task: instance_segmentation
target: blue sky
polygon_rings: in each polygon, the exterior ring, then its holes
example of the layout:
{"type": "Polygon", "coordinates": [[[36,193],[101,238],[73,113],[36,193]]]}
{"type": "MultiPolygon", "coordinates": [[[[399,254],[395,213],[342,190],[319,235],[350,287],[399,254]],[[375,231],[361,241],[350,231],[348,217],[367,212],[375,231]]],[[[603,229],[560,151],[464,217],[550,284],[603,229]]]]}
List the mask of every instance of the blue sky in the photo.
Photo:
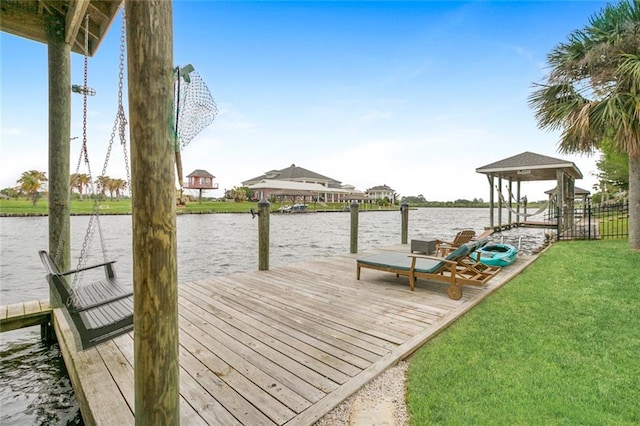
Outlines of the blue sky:
{"type": "MultiPolygon", "coordinates": [[[[560,134],[539,130],[527,101],[534,82],[541,82],[546,73],[545,56],[572,31],[586,26],[589,18],[606,4],[595,1],[350,2],[250,2],[174,1],[173,8],[175,65],[193,64],[210,89],[220,111],[214,122],[182,150],[184,173],[203,168],[215,175],[221,189],[207,193],[213,197],[269,170],[298,165],[363,190],[386,183],[401,195],[423,195],[427,200],[488,199],[490,189],[485,176],[475,172],[476,168],[527,151],[573,161],[585,176],[575,185],[592,191],[597,156],[562,155],[556,150],[560,134]]],[[[34,169],[47,171],[47,46],[4,33],[0,35],[1,65],[1,109],[0,188],[13,186],[23,171],[34,169]]],[[[93,58],[89,59],[89,84],[98,94],[89,100],[87,136],[93,176],[100,174],[116,112],[120,16],[93,58]]],[[[72,138],[71,167],[75,173],[82,136],[82,96],[73,94],[72,138]]],[[[522,184],[522,193],[530,199],[545,199],[544,191],[556,185],[554,181],[522,184]]],[[[120,147],[116,145],[106,175],[126,178],[120,147]]],[[[72,53],[72,83],[83,84],[83,57],[72,53]]]]}

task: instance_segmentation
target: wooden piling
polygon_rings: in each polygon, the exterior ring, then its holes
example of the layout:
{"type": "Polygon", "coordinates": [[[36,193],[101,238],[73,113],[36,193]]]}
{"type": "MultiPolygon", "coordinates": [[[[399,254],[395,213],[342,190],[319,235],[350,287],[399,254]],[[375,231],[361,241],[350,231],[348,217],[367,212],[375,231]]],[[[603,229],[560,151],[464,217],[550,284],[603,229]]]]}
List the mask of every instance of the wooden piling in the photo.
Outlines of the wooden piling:
{"type": "MultiPolygon", "coordinates": [[[[70,82],[71,75],[70,62],[70,45],[65,42],[65,23],[63,18],[48,15],[47,22],[49,85],[49,157],[48,161],[49,213],[48,219],[49,233],[49,252],[56,257],[57,266],[62,270],[70,270],[70,207],[69,192],[70,158],[71,97],[70,82]]],[[[53,307],[61,305],[53,291],[49,296],[53,307]]]]}
{"type": "Polygon", "coordinates": [[[356,202],[352,202],[350,206],[351,217],[350,238],[350,253],[358,253],[358,224],[359,204],[356,202]]]}
{"type": "Polygon", "coordinates": [[[402,220],[401,228],[402,226],[401,233],[401,243],[403,244],[407,244],[408,238],[408,224],[409,210],[409,206],[407,203],[403,203],[400,208],[401,212],[402,220]]]}
{"type": "Polygon", "coordinates": [[[258,202],[259,217],[258,222],[259,226],[258,233],[259,242],[258,240],[259,259],[258,270],[269,270],[269,256],[270,210],[270,205],[269,201],[263,199],[258,202]]]}
{"type": "Polygon", "coordinates": [[[136,425],[176,425],[180,423],[177,264],[175,177],[173,136],[169,125],[173,110],[173,41],[172,2],[160,0],[135,1],[126,0],[126,22],[131,150],[133,243],[134,311],[134,357],[135,419],[136,425]]]}

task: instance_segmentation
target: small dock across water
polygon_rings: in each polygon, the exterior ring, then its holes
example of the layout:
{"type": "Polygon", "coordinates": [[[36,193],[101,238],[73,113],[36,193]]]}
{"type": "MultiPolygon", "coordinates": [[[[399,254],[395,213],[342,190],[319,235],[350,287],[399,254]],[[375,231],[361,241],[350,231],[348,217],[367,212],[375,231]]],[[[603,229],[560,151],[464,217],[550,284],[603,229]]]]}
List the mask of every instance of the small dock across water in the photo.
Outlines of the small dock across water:
{"type": "MultiPolygon", "coordinates": [[[[363,270],[360,281],[356,280],[356,259],[372,252],[321,258],[288,266],[273,267],[268,271],[252,271],[179,283],[181,422],[186,425],[212,424],[273,425],[311,425],[375,377],[410,354],[530,264],[533,258],[524,256],[502,271],[484,287],[464,287],[462,299],[455,301],[447,296],[446,285],[418,280],[415,291],[409,291],[408,278],[377,271],[363,270]]],[[[86,424],[134,424],[133,332],[82,352],[77,351],[64,310],[53,309],[54,324],[64,359],[86,424]]],[[[389,248],[409,253],[409,247],[405,245],[389,248]]]]}

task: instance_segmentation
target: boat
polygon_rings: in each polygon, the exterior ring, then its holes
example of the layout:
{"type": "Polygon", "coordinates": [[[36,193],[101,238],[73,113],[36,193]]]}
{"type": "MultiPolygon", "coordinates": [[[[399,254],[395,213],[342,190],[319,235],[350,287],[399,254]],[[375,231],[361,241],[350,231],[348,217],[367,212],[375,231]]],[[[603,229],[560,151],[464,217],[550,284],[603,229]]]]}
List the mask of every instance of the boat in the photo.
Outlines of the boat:
{"type": "Polygon", "coordinates": [[[300,213],[307,212],[306,207],[307,209],[307,204],[295,204],[293,205],[289,205],[280,207],[279,212],[286,213],[300,213]]]}
{"type": "Polygon", "coordinates": [[[500,243],[489,243],[479,248],[471,255],[473,259],[489,266],[499,266],[501,267],[510,265],[516,260],[518,249],[512,245],[500,243]]]}

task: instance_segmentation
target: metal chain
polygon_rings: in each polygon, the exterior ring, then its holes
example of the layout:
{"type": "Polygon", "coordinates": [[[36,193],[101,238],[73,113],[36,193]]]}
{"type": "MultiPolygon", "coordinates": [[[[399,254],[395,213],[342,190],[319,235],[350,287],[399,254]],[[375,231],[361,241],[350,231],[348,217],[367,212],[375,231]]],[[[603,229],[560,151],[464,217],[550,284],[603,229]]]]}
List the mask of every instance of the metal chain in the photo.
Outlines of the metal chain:
{"type": "MultiPolygon", "coordinates": [[[[120,48],[118,83],[118,108],[110,136],[106,156],[101,175],[101,177],[105,177],[113,146],[116,133],[120,135],[120,142],[123,148],[125,164],[127,176],[127,184],[130,189],[130,176],[128,156],[126,146],[126,130],[127,120],[123,105],[124,68],[125,48],[126,21],[125,19],[124,8],[122,8],[123,15],[121,25],[120,48]]],[[[103,235],[101,224],[96,215],[97,223],[104,261],[107,261],[107,249],[103,235]]]]}
{"type": "MultiPolygon", "coordinates": [[[[89,14],[86,14],[85,19],[84,57],[83,94],[83,127],[82,144],[80,158],[78,164],[78,171],[80,164],[82,158],[86,166],[92,193],[95,195],[95,190],[88,153],[87,136],[87,112],[88,96],[89,92],[88,87],[88,60],[89,20],[89,14]]],[[[90,216],[88,231],[86,234],[83,243],[77,265],[78,270],[84,267],[87,261],[86,255],[90,249],[94,231],[92,224],[95,216],[90,216]]],[[[74,278],[71,287],[75,287],[82,274],[74,274],[74,278]]],[[[97,207],[98,201],[94,199],[94,211],[97,207]]]]}
{"type": "MultiPolygon", "coordinates": [[[[83,96],[83,135],[81,149],[76,168],[76,176],[79,172],[83,157],[88,168],[88,173],[91,180],[91,174],[87,146],[87,111],[88,83],[88,35],[89,17],[88,13],[85,17],[85,29],[84,52],[84,67],[83,86],[85,90],[82,90],[83,96]]],[[[63,241],[62,235],[64,235],[68,229],[68,225],[66,225],[61,236],[58,241],[58,245],[54,255],[54,262],[59,263],[60,259],[62,255],[63,241]]],[[[71,199],[72,188],[69,188],[69,195],[71,199]]]]}
{"type": "MultiPolygon", "coordinates": [[[[118,95],[118,109],[110,137],[104,163],[101,174],[102,179],[106,176],[107,169],[111,154],[116,131],[119,135],[123,151],[127,176],[127,184],[131,194],[131,183],[129,162],[126,144],[126,131],[127,121],[123,105],[124,69],[126,24],[124,8],[122,8],[123,15],[121,24],[118,95]]],[[[76,173],[78,173],[83,158],[87,167],[92,193],[97,196],[92,176],[87,147],[87,97],[89,93],[88,82],[88,33],[89,15],[85,16],[85,55],[84,62],[83,119],[83,141],[76,173]]],[[[88,229],[83,242],[77,269],[83,268],[87,261],[87,254],[90,249],[97,225],[104,260],[107,261],[107,249],[99,217],[99,200],[95,198],[94,211],[89,220],[88,229]]],[[[81,274],[74,274],[73,286],[74,288],[81,274]]],[[[61,242],[57,251],[61,251],[61,242]]]]}
{"type": "Polygon", "coordinates": [[[131,183],[130,169],[126,141],[126,127],[128,123],[126,117],[124,110],[123,103],[124,70],[125,58],[125,51],[126,19],[125,9],[123,7],[122,11],[123,15],[122,15],[120,44],[119,73],[118,98],[118,115],[120,119],[120,141],[123,151],[127,177],[127,183],[130,195],[132,194],[131,183]]]}

